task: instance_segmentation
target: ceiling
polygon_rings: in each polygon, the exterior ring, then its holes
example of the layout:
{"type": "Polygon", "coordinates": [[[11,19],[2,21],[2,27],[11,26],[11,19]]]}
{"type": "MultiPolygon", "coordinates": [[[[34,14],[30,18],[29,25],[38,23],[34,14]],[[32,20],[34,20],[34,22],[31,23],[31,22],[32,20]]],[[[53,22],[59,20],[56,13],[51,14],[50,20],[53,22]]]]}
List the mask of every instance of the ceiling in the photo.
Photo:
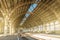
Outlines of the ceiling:
{"type": "Polygon", "coordinates": [[[60,15],[59,17],[60,13],[60,0],[41,0],[41,1],[38,5],[36,9],[32,12],[34,14],[31,14],[24,24],[21,26],[19,26],[19,25],[27,11],[31,4],[32,4],[36,1],[34,0],[0,0],[0,17],[5,18],[6,16],[10,19],[7,20],[11,21],[12,26],[17,27],[21,27],[28,28],[36,26],[47,23],[48,22],[50,22],[56,20],[60,20],[60,15]]]}

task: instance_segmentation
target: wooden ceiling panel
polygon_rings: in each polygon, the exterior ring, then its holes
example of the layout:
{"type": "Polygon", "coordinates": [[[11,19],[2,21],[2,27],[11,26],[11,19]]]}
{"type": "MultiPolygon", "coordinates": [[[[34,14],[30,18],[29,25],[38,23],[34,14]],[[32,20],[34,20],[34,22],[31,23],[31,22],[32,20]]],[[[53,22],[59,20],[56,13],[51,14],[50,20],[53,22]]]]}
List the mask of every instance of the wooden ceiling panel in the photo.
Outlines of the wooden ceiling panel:
{"type": "MultiPolygon", "coordinates": [[[[22,27],[28,27],[26,28],[31,27],[37,26],[46,22],[49,22],[53,20],[56,20],[57,18],[55,13],[59,13],[56,15],[60,15],[60,0],[41,0],[41,1],[38,5],[36,9],[31,13],[34,13],[30,15],[30,16],[23,25],[22,27]]],[[[31,4],[35,2],[35,0],[1,0],[0,3],[0,9],[4,11],[1,13],[0,12],[0,16],[5,13],[7,14],[5,15],[9,15],[9,19],[12,21],[12,25],[16,26],[15,27],[19,26],[19,24],[23,18],[29,8],[31,4]]],[[[4,15],[4,17],[5,17],[5,16],[4,15]]]]}

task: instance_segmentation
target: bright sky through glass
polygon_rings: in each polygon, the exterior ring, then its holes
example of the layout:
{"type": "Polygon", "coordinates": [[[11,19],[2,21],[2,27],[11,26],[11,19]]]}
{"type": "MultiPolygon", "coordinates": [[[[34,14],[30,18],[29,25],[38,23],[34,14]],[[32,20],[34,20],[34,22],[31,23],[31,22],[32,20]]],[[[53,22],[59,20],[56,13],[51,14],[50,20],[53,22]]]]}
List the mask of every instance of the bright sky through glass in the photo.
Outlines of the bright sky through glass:
{"type": "Polygon", "coordinates": [[[31,14],[28,13],[26,13],[25,17],[27,17],[31,14]]]}
{"type": "Polygon", "coordinates": [[[36,8],[38,4],[35,3],[38,2],[39,2],[39,0],[35,0],[37,1],[33,4],[31,4],[29,9],[28,10],[28,11],[25,15],[25,16],[20,24],[21,26],[23,24],[30,15],[29,11],[30,12],[33,12],[35,8],[36,8]]]}
{"type": "MultiPolygon", "coordinates": [[[[34,10],[37,6],[37,4],[32,4],[28,10],[28,12],[30,12],[34,11],[34,10]]],[[[27,12],[25,16],[27,17],[31,14],[28,13],[27,12]]]]}
{"type": "Polygon", "coordinates": [[[28,10],[30,12],[32,12],[37,6],[37,4],[32,4],[28,10]]]}
{"type": "MultiPolygon", "coordinates": [[[[33,12],[35,8],[36,8],[38,4],[34,3],[35,4],[31,4],[30,9],[29,7],[28,12],[33,12]]],[[[30,14],[31,13],[26,13],[25,17],[26,16],[27,18],[30,14]]],[[[36,2],[39,2],[41,0],[36,0],[36,2]]]]}

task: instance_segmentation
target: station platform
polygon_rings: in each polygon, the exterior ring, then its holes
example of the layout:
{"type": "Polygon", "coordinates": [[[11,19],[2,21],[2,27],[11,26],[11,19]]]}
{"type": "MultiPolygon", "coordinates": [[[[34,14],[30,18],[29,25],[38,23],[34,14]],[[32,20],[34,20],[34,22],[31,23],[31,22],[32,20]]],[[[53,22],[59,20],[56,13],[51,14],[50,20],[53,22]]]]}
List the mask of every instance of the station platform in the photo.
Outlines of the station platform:
{"type": "Polygon", "coordinates": [[[2,35],[4,34],[0,35],[0,40],[37,40],[37,39],[27,36],[21,36],[23,37],[19,36],[15,35],[17,34],[13,35],[2,35]]]}
{"type": "Polygon", "coordinates": [[[35,33],[26,33],[24,34],[23,34],[22,38],[21,36],[19,37],[18,38],[17,34],[13,35],[0,35],[0,40],[60,40],[60,35],[47,34],[35,33]]]}
{"type": "Polygon", "coordinates": [[[45,34],[37,33],[27,33],[29,36],[39,40],[43,39],[41,40],[60,40],[60,35],[49,34],[45,34]]]}

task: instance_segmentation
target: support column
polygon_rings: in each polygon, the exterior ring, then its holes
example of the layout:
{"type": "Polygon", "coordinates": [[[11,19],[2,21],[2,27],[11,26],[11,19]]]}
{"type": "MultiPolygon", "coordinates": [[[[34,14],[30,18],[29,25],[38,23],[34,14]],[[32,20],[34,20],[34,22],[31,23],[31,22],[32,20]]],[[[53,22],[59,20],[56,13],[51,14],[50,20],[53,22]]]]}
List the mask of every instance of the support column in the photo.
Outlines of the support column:
{"type": "Polygon", "coordinates": [[[11,23],[11,21],[9,27],[10,25],[9,30],[10,35],[13,34],[14,34],[15,30],[14,32],[14,27],[11,23]]]}
{"type": "Polygon", "coordinates": [[[10,34],[10,35],[14,33],[14,29],[13,24],[12,26],[10,19],[9,21],[9,16],[7,14],[5,18],[4,17],[5,21],[4,32],[5,36],[6,34],[10,34]]]}
{"type": "Polygon", "coordinates": [[[5,35],[8,34],[9,30],[9,26],[7,25],[9,25],[8,21],[8,17],[7,15],[4,19],[5,23],[4,29],[4,33],[5,35]]]}
{"type": "Polygon", "coordinates": [[[9,30],[9,34],[11,35],[12,34],[11,30],[12,32],[12,28],[10,23],[9,27],[10,25],[9,30]]]}

